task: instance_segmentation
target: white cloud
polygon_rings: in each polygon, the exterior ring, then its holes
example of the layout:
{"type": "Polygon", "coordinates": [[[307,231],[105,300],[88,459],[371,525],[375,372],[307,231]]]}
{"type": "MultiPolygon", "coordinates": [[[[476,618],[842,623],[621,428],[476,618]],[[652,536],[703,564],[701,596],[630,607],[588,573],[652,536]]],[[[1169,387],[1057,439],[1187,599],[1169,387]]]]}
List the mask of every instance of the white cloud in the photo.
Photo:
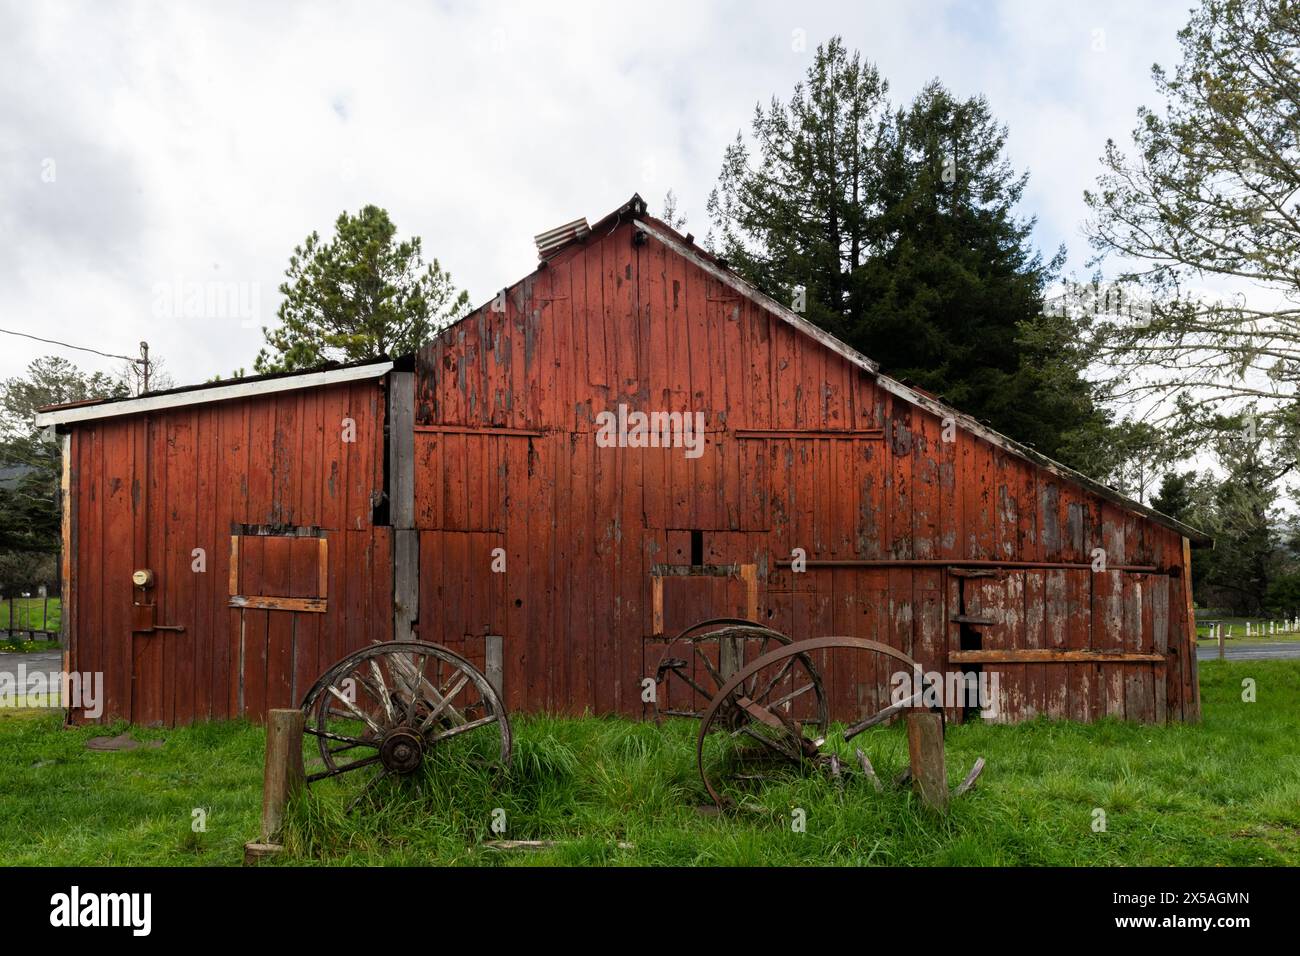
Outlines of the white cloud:
{"type": "MultiPolygon", "coordinates": [[[[1183,8],[1114,2],[1087,6],[841,3],[795,7],[667,2],[632,8],[612,4],[352,5],[9,4],[0,9],[0,223],[6,254],[0,266],[0,325],[123,353],[145,338],[181,383],[251,364],[262,335],[237,317],[157,318],[157,289],[181,283],[238,283],[257,290],[261,322],[272,322],[287,255],[313,228],[327,234],[338,212],[372,202],[387,207],[403,234],[417,233],[477,303],[533,268],[533,234],[579,215],[599,217],[639,190],[656,210],[671,185],[699,236],[707,230],[703,203],[716,177],[724,146],[749,120],[756,102],[787,95],[811,62],[812,49],[835,31],[879,66],[900,101],[936,75],[959,95],[986,93],[995,114],[1009,125],[1012,160],[1032,173],[1023,213],[1041,218],[1035,238],[1048,254],[1067,241],[1075,267],[1083,260],[1081,191],[1092,183],[1105,137],[1126,138],[1138,103],[1153,101],[1148,75],[1152,60],[1173,63],[1183,8]],[[1093,29],[1105,29],[1106,52],[1092,52],[1093,29]],[[808,50],[791,49],[794,30],[806,30],[808,50]],[[56,160],[55,182],[40,179],[46,158],[56,160]]],[[[0,375],[13,375],[46,347],[0,335],[0,375]]],[[[68,352],[90,368],[114,364],[68,352]]]]}

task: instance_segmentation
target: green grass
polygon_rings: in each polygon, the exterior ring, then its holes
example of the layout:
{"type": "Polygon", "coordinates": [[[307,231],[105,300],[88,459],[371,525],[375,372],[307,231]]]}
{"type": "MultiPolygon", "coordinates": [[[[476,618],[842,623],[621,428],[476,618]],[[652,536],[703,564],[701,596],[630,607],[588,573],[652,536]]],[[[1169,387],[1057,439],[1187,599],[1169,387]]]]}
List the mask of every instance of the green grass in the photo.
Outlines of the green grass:
{"type": "Polygon", "coordinates": [[[0,601],[0,630],[6,629],[43,630],[57,633],[60,629],[61,617],[61,600],[55,596],[47,599],[37,597],[29,598],[17,597],[0,601]]]}
{"type": "MultiPolygon", "coordinates": [[[[314,786],[292,806],[281,864],[645,865],[840,864],[965,865],[1297,865],[1300,857],[1300,661],[1203,662],[1204,723],[1156,728],[1106,721],[1091,726],[1041,720],[1015,726],[974,725],[949,728],[947,747],[950,782],[955,784],[981,754],[989,762],[976,790],[955,802],[946,819],[931,814],[905,789],[877,793],[855,772],[841,791],[818,772],[787,774],[754,792],[740,809],[714,816],[697,811],[707,801],[694,764],[694,723],[680,720],[661,727],[616,719],[517,717],[514,769],[504,782],[484,768],[462,766],[382,789],[377,807],[347,817],[338,786],[314,786]],[[481,846],[493,838],[559,840],[561,845],[545,851],[504,853],[481,846]],[[1257,681],[1258,703],[1241,702],[1241,681],[1257,681]],[[493,809],[505,810],[506,833],[492,833],[493,809]],[[1106,810],[1107,832],[1091,829],[1095,808],[1106,810]],[[806,811],[806,833],[792,832],[794,809],[806,811]]],[[[238,721],[166,730],[131,729],[137,739],[163,738],[163,749],[96,754],[83,749],[86,737],[120,732],[124,727],[61,729],[58,715],[0,714],[0,860],[10,864],[238,864],[243,842],[257,837],[263,739],[261,729],[238,721]],[[192,809],[207,808],[207,833],[191,832],[192,809]]],[[[905,736],[896,727],[875,729],[858,739],[886,781],[906,765],[905,736]]]]}
{"type": "Polygon", "coordinates": [[[33,653],[46,651],[59,650],[61,646],[58,640],[26,640],[17,636],[7,637],[0,636],[0,654],[7,653],[33,653]]]}

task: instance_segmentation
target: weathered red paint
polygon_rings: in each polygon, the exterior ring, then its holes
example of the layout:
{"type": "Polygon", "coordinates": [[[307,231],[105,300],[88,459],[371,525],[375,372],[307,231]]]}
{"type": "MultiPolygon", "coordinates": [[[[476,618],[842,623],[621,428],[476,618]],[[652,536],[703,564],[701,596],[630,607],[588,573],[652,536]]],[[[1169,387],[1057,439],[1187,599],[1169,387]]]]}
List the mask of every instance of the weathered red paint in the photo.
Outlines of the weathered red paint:
{"type": "MultiPolygon", "coordinates": [[[[392,602],[387,528],[373,526],[371,494],[382,489],[383,394],[379,383],[371,381],[80,423],[72,431],[72,485],[78,545],[72,573],[74,597],[69,624],[69,665],[72,670],[104,673],[106,692],[103,720],[123,718],[145,724],[185,724],[194,720],[245,715],[260,719],[268,708],[295,706],[320,671],[347,652],[389,634],[390,618],[371,612],[392,602]],[[318,526],[328,542],[327,612],[322,614],[232,608],[229,603],[232,525],[318,526]],[[132,632],[133,569],[153,569],[157,584],[149,591],[158,624],[184,626],[185,631],[132,632]],[[343,419],[356,422],[356,442],[343,442],[343,419]],[[200,548],[206,570],[195,570],[200,548]]],[[[239,583],[243,594],[319,597],[319,548],[316,538],[240,536],[239,583]]]]}
{"type": "MultiPolygon", "coordinates": [[[[446,645],[482,666],[486,635],[503,635],[506,705],[530,711],[646,714],[641,690],[665,645],[652,631],[651,567],[693,563],[757,566],[759,619],[796,639],[836,634],[885,642],[940,672],[963,640],[958,614],[995,621],[979,628],[983,649],[1087,649],[1166,654],[1166,663],[1000,663],[999,719],[1120,717],[1148,722],[1199,717],[1184,541],[1178,532],[993,443],[882,387],[876,377],[616,215],[472,315],[441,333],[415,356],[415,524],[419,537],[418,638],[446,645]],[[598,448],[596,416],[623,404],[634,410],[705,414],[707,443],[702,457],[688,459],[681,448],[598,448]],[[966,559],[1087,564],[1100,546],[1110,565],[1155,565],[1155,572],[1014,568],[989,577],[938,566],[828,567],[797,573],[778,564],[801,547],[809,559],[966,559]]],[[[109,691],[105,717],[172,724],[291,706],[321,670],[354,648],[392,635],[391,529],[375,523],[374,503],[390,492],[386,468],[384,382],[371,380],[73,425],[74,564],[69,608],[71,667],[106,672],[109,691]],[[231,608],[228,585],[231,524],[319,527],[329,543],[325,614],[231,608]],[[157,621],[185,625],[185,633],[132,634],[130,572],[140,566],[157,571],[157,621]],[[338,427],[345,416],[356,420],[356,443],[342,444],[338,427]],[[207,573],[189,570],[195,547],[207,550],[207,573]]],[[[315,568],[303,546],[250,537],[240,556],[240,591],[316,599],[315,568]]],[[[847,720],[885,706],[891,676],[881,661],[816,652],[834,717],[847,720]]],[[[735,578],[675,577],[664,580],[665,634],[701,618],[745,615],[749,596],[735,578]]]]}
{"type": "MultiPolygon", "coordinates": [[[[798,639],[834,633],[885,641],[941,672],[960,641],[960,626],[950,621],[963,599],[1000,622],[983,630],[983,648],[1087,648],[1169,653],[1168,664],[1050,663],[987,665],[1001,681],[1000,720],[1017,720],[1037,714],[1088,720],[1109,714],[1143,721],[1197,717],[1186,662],[1194,652],[1180,580],[1184,570],[1179,534],[961,429],[946,443],[940,418],[877,387],[873,377],[650,238],[634,242],[635,225],[623,221],[565,249],[536,272],[431,342],[417,357],[417,426],[475,430],[475,435],[417,432],[417,507],[423,554],[438,562],[436,575],[421,571],[425,588],[436,588],[448,614],[420,613],[424,639],[473,643],[479,634],[505,634],[508,704],[530,710],[645,713],[638,689],[664,646],[651,637],[650,569],[655,563],[689,564],[691,531],[702,532],[706,564],[757,563],[762,619],[798,639]],[[597,414],[624,404],[641,411],[705,412],[709,442],[704,456],[690,461],[677,449],[597,448],[597,414]],[[797,574],[775,565],[800,546],[810,558],[937,558],[1086,563],[1104,546],[1109,564],[1156,565],[1157,573],[1016,569],[992,578],[957,578],[941,568],[825,568],[797,574]],[[486,570],[491,545],[505,548],[510,569],[495,580],[486,570]]],[[[890,679],[869,660],[819,659],[836,716],[848,718],[881,705],[890,679]]],[[[717,579],[680,578],[664,592],[667,634],[698,618],[742,613],[742,598],[717,579]]]]}

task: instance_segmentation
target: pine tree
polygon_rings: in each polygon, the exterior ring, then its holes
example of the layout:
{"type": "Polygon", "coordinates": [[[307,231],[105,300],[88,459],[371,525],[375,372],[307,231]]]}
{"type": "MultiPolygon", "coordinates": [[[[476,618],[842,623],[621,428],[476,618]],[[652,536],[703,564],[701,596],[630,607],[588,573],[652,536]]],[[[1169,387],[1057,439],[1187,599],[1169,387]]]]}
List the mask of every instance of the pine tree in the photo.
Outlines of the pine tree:
{"type": "Polygon", "coordinates": [[[262,373],[308,368],[329,361],[354,361],[415,351],[438,330],[468,312],[468,293],[456,290],[449,275],[435,259],[425,266],[419,237],[397,241],[396,228],[385,210],[369,204],[355,216],[344,213],[337,218],[334,238],[324,244],[315,231],[293,252],[280,293],[285,297],[277,313],[282,325],[262,331],[270,350],[262,348],[255,361],[255,372],[262,373]]]}
{"type": "Polygon", "coordinates": [[[910,381],[1008,434],[1093,474],[1106,475],[1116,464],[1106,450],[1110,421],[1082,373],[1088,361],[1070,316],[1043,316],[1043,290],[1063,262],[1064,250],[1046,264],[1031,247],[1032,222],[1015,216],[1028,175],[1015,173],[1005,155],[1006,128],[996,123],[984,98],[957,100],[935,80],[906,109],[892,110],[886,99],[887,85],[875,69],[835,38],[818,49],[813,65],[789,102],[756,108],[751,147],[740,137],[727,149],[719,182],[709,201],[716,251],[746,277],[781,301],[792,302],[797,288],[806,290],[807,318],[877,361],[892,375],[910,381]]]}

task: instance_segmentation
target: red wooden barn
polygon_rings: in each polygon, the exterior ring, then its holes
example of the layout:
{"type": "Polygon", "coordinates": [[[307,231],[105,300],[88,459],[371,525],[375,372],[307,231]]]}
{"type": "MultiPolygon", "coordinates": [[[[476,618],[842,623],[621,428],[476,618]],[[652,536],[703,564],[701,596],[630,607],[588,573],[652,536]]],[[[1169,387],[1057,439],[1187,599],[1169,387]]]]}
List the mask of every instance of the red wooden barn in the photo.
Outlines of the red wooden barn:
{"type": "MultiPolygon", "coordinates": [[[[1195,720],[1200,715],[1187,551],[1199,533],[1049,460],[880,372],[875,363],[757,291],[633,200],[591,227],[583,221],[539,237],[540,267],[408,357],[45,410],[37,421],[64,434],[65,631],[69,669],[106,675],[104,718],[175,724],[294,706],[328,664],[370,641],[412,636],[445,644],[482,664],[490,646],[511,709],[643,715],[642,689],[670,635],[702,617],[753,616],[796,639],[835,634],[873,638],[907,651],[930,671],[976,668],[999,675],[998,719],[1122,717],[1138,721],[1195,720]],[[806,571],[789,568],[797,548],[807,557],[806,571]]],[[[858,654],[823,662],[834,717],[877,710],[889,692],[887,668],[858,654]]]]}

